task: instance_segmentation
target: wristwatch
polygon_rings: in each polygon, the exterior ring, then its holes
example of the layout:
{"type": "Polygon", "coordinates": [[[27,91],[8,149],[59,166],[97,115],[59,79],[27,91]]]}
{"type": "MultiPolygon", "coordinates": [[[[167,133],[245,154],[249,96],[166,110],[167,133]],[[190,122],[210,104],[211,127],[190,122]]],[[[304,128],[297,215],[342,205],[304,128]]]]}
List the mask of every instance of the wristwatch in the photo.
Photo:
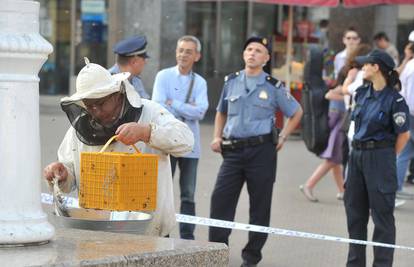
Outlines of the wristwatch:
{"type": "Polygon", "coordinates": [[[279,138],[282,138],[284,142],[286,139],[286,135],[280,134],[279,133],[279,138]]]}

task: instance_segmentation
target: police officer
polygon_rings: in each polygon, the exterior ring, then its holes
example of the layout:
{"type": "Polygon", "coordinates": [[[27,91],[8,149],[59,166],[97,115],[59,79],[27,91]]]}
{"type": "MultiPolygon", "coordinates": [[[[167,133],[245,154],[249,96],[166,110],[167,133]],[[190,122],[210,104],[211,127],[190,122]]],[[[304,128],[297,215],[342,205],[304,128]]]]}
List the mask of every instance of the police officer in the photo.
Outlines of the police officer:
{"type": "MultiPolygon", "coordinates": [[[[238,200],[244,182],[246,182],[250,200],[249,224],[268,226],[269,224],[273,185],[276,173],[276,151],[282,147],[287,137],[299,123],[303,112],[300,106],[279,81],[271,77],[263,71],[263,67],[269,59],[269,43],[266,38],[250,37],[244,45],[243,59],[245,64],[244,70],[227,75],[217,109],[215,120],[214,138],[210,146],[214,152],[222,153],[223,162],[220,168],[211,200],[210,218],[233,221],[238,200]],[[283,130],[278,134],[274,128],[275,122],[274,116],[277,108],[280,108],[288,119],[283,130]]],[[[249,240],[242,252],[243,266],[255,266],[262,258],[261,250],[267,238],[267,234],[253,232],[249,232],[249,240]]],[[[228,238],[231,231],[227,229],[211,227],[209,231],[209,240],[215,242],[222,242],[228,244],[228,238]]]]}
{"type": "Polygon", "coordinates": [[[143,70],[147,60],[148,56],[146,48],[147,44],[146,37],[144,36],[133,36],[126,39],[119,41],[113,48],[113,52],[117,55],[116,59],[117,63],[109,69],[111,74],[116,74],[122,72],[128,72],[132,74],[129,80],[136,90],[141,97],[142,98],[149,99],[150,97],[145,90],[142,82],[139,76],[143,70]]]}
{"type": "MultiPolygon", "coordinates": [[[[375,226],[372,241],[395,244],[394,202],[397,188],[396,165],[396,154],[400,153],[409,138],[409,112],[406,103],[397,90],[400,84],[393,60],[386,52],[375,50],[366,56],[356,58],[357,62],[363,65],[364,77],[368,82],[357,89],[355,100],[355,107],[352,117],[355,122],[355,133],[352,144],[352,151],[350,156],[348,174],[345,183],[345,191],[344,200],[347,218],[349,236],[353,239],[367,240],[367,227],[370,211],[375,226]]],[[[350,244],[347,263],[347,267],[356,266],[366,266],[366,255],[365,246],[361,245],[350,244]]],[[[393,249],[388,248],[374,247],[374,261],[373,266],[392,266],[393,258],[393,249]]]]}

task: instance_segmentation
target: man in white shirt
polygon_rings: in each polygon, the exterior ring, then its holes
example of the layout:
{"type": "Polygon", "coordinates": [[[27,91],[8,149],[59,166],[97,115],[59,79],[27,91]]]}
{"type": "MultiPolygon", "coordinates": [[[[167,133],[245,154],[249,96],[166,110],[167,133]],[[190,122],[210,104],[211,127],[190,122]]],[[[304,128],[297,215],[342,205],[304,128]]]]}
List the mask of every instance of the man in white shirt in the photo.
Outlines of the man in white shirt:
{"type": "MultiPolygon", "coordinates": [[[[199,121],[203,119],[208,106],[207,87],[206,80],[192,70],[194,63],[200,59],[201,45],[199,40],[193,36],[183,36],[177,41],[176,54],[177,65],[160,71],[156,76],[153,91],[152,100],[161,104],[177,118],[187,124],[194,134],[195,144],[193,150],[189,153],[181,157],[171,157],[172,175],[174,176],[177,163],[180,170],[180,193],[181,202],[180,213],[195,216],[195,202],[194,197],[195,193],[197,169],[198,162],[200,155],[200,136],[199,121]]],[[[180,237],[184,239],[194,239],[194,234],[195,224],[190,224],[180,223],[180,237]]]]}
{"type": "Polygon", "coordinates": [[[360,42],[360,38],[358,33],[354,28],[350,27],[344,32],[342,41],[345,46],[345,49],[340,52],[335,56],[334,63],[334,69],[335,79],[337,79],[338,75],[342,68],[345,64],[347,56],[357,47],[360,42]]]}
{"type": "Polygon", "coordinates": [[[108,150],[132,153],[130,145],[135,144],[142,153],[158,154],[157,206],[152,215],[151,221],[147,226],[144,232],[149,235],[167,236],[175,225],[175,214],[170,161],[168,155],[181,156],[191,151],[194,141],[192,132],[185,123],[178,120],[159,104],[149,100],[142,99],[128,80],[130,73],[124,72],[113,75],[100,65],[94,64],[85,59],[86,65],[79,73],[76,80],[76,93],[61,100],[61,107],[68,117],[72,126],[68,130],[58,150],[58,162],[54,162],[45,167],[43,174],[48,183],[53,183],[54,178],[58,178],[58,185],[63,192],[68,193],[78,189],[80,181],[80,155],[82,151],[98,152],[113,135],[118,135],[117,142],[111,144],[108,150]]]}

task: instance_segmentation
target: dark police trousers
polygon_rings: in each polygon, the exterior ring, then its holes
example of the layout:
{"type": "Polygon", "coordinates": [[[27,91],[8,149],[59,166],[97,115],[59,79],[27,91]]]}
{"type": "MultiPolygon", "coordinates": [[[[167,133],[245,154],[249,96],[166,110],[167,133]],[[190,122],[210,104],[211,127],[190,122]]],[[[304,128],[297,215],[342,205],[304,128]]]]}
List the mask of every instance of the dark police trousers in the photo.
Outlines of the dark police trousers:
{"type": "MultiPolygon", "coordinates": [[[[211,200],[210,217],[215,219],[219,219],[233,221],[239,196],[245,181],[246,183],[250,201],[249,218],[249,223],[257,225],[269,226],[271,205],[273,186],[275,179],[277,158],[275,146],[271,141],[266,143],[244,147],[222,152],[223,158],[223,162],[220,168],[211,200]]],[[[253,232],[249,232],[248,242],[242,251],[242,258],[249,263],[258,263],[262,258],[261,250],[265,243],[267,238],[267,234],[253,232]]],[[[209,240],[213,242],[220,242],[228,244],[228,240],[231,230],[222,228],[209,227],[209,240]]]]}
{"type": "MultiPolygon", "coordinates": [[[[197,169],[198,163],[198,158],[193,158],[177,157],[170,156],[172,172],[173,177],[175,172],[177,162],[180,170],[179,185],[180,183],[180,197],[181,201],[180,208],[180,213],[183,214],[195,216],[195,203],[194,199],[196,184],[197,169]]],[[[179,223],[180,238],[185,239],[189,239],[194,240],[194,234],[195,224],[179,223]]]]}
{"type": "MultiPolygon", "coordinates": [[[[377,242],[395,244],[395,226],[394,217],[395,193],[397,188],[396,167],[396,157],[394,147],[374,149],[365,150],[352,149],[348,167],[348,174],[345,184],[345,189],[344,200],[347,218],[349,237],[352,239],[367,240],[367,226],[369,218],[370,209],[373,222],[375,226],[372,241],[377,242]]],[[[362,267],[366,266],[366,246],[354,244],[350,244],[347,263],[346,267],[362,267]]],[[[379,267],[392,266],[393,260],[394,249],[378,247],[374,247],[374,258],[373,267],[379,267]]]]}

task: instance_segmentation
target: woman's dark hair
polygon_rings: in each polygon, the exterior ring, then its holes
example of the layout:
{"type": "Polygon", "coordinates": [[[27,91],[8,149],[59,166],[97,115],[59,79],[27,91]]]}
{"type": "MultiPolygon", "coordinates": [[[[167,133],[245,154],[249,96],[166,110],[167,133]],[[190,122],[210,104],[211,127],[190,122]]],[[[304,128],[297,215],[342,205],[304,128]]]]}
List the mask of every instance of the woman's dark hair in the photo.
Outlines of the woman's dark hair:
{"type": "Polygon", "coordinates": [[[362,65],[356,62],[355,58],[358,56],[363,56],[369,53],[372,49],[371,45],[365,43],[361,43],[354,49],[346,59],[345,68],[346,74],[350,69],[355,68],[361,69],[362,67],[362,65]]]}
{"type": "Polygon", "coordinates": [[[392,87],[398,91],[402,90],[401,89],[401,82],[399,79],[399,75],[397,71],[393,69],[391,70],[382,65],[379,65],[379,69],[384,78],[385,78],[387,86],[388,86],[392,87]]]}
{"type": "Polygon", "coordinates": [[[344,66],[340,71],[338,75],[337,82],[337,84],[343,84],[344,81],[347,76],[348,72],[353,68],[356,68],[361,69],[362,65],[358,64],[354,59],[358,56],[362,56],[367,54],[372,50],[371,45],[364,43],[362,43],[357,46],[355,50],[350,53],[347,58],[344,66]]]}

